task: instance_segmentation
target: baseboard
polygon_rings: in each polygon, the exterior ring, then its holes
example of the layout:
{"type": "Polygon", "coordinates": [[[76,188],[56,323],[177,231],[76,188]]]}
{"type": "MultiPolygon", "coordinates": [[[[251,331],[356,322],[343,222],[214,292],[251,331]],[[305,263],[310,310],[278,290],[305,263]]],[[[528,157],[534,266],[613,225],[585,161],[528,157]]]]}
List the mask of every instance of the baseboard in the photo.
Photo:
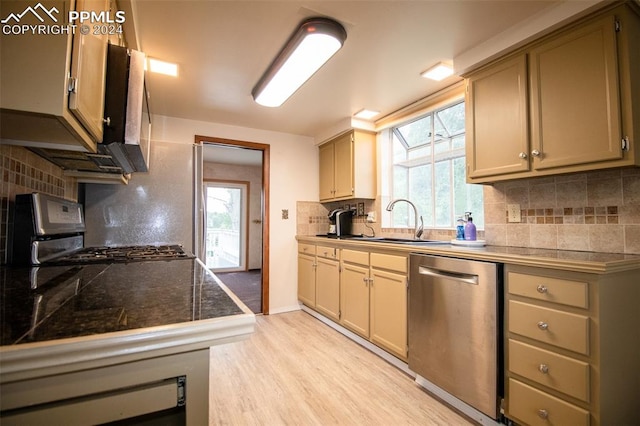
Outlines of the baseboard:
{"type": "Polygon", "coordinates": [[[274,309],[269,308],[269,314],[277,314],[295,311],[301,310],[299,305],[294,305],[292,306],[282,307],[274,309]]]}
{"type": "Polygon", "coordinates": [[[342,326],[336,323],[330,319],[304,305],[300,305],[300,309],[314,317],[347,337],[362,346],[374,353],[410,376],[410,377],[415,378],[415,373],[409,370],[407,363],[406,363],[392,355],[365,339],[342,326]]]}

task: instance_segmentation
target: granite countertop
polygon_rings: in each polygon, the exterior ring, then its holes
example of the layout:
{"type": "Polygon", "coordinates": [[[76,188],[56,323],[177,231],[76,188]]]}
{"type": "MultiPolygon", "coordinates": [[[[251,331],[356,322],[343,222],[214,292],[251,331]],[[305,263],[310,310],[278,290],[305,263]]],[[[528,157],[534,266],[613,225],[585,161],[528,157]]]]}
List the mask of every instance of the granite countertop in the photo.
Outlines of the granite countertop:
{"type": "Polygon", "coordinates": [[[559,269],[581,272],[605,274],[629,270],[637,270],[640,275],[640,255],[544,249],[496,246],[472,247],[457,246],[449,244],[423,245],[394,244],[392,243],[361,240],[328,238],[323,236],[306,236],[300,235],[295,238],[300,242],[336,246],[342,248],[360,249],[391,252],[402,254],[416,253],[447,256],[467,259],[488,261],[508,264],[559,269]]]}
{"type": "Polygon", "coordinates": [[[2,277],[0,308],[1,345],[5,346],[97,335],[119,331],[142,329],[250,313],[242,304],[230,296],[196,258],[175,260],[74,266],[48,266],[37,268],[1,268],[0,273],[2,277]]]}

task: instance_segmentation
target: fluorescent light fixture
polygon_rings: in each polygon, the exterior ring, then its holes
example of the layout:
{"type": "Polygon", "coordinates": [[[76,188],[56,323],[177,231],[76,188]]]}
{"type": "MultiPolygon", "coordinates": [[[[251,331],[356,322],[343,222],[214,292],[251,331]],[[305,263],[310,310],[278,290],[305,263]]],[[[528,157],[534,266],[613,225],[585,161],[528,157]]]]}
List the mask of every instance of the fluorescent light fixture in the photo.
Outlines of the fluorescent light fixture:
{"type": "Polygon", "coordinates": [[[178,73],[178,68],[177,64],[163,61],[151,58],[148,59],[149,71],[162,74],[171,76],[176,77],[178,73]]]}
{"type": "Polygon", "coordinates": [[[347,35],[343,26],[336,21],[326,18],[310,18],[303,21],[287,42],[252,90],[252,96],[257,103],[269,107],[277,107],[281,105],[327,61],[342,47],[347,35]]]}
{"type": "Polygon", "coordinates": [[[362,109],[354,114],[354,117],[366,120],[370,120],[376,116],[380,114],[380,112],[366,109],[362,109]]]}
{"type": "Polygon", "coordinates": [[[422,77],[428,78],[433,80],[440,81],[447,77],[451,76],[453,73],[453,69],[451,65],[443,62],[441,62],[421,73],[422,77]]]}

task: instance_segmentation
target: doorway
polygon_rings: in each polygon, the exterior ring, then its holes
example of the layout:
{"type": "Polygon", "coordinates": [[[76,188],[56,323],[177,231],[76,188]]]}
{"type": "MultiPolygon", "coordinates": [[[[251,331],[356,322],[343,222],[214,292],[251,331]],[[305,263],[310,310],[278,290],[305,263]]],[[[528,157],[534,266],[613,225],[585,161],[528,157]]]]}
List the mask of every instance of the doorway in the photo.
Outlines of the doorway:
{"type": "Polygon", "coordinates": [[[239,182],[211,181],[205,180],[205,259],[206,266],[214,272],[234,272],[247,270],[247,234],[249,182],[239,182]]]}
{"type": "Polygon", "coordinates": [[[204,235],[207,265],[221,280],[235,294],[255,313],[269,314],[269,214],[269,145],[250,142],[203,136],[196,136],[194,141],[202,146],[203,158],[202,190],[205,207],[204,235]],[[243,202],[246,206],[243,214],[243,202]]]}

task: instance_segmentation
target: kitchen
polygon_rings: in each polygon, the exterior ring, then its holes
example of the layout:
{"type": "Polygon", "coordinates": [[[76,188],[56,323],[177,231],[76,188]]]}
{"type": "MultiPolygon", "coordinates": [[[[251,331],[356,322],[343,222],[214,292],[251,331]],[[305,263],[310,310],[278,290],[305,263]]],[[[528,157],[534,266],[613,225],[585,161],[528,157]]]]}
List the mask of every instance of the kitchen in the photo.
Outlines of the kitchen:
{"type": "MultiPolygon", "coordinates": [[[[252,141],[270,145],[270,191],[268,216],[269,220],[269,251],[273,254],[269,264],[269,314],[298,310],[297,293],[297,264],[296,235],[315,235],[326,231],[327,222],[312,222],[312,218],[323,217],[320,213],[305,214],[312,209],[321,210],[317,191],[319,170],[317,144],[344,130],[342,122],[332,129],[338,120],[323,122],[313,119],[313,131],[294,128],[302,122],[301,118],[287,120],[292,127],[275,127],[275,112],[269,111],[265,115],[253,104],[251,113],[263,121],[246,126],[232,118],[224,121],[222,113],[213,122],[196,115],[159,115],[153,119],[153,147],[150,168],[152,174],[154,161],[159,161],[153,155],[168,146],[179,144],[192,144],[196,135],[214,136],[235,141],[252,141]],[[288,210],[290,219],[283,219],[282,210],[288,210]]],[[[640,253],[637,246],[638,220],[634,214],[638,191],[637,178],[632,169],[619,172],[593,172],[581,175],[581,179],[595,181],[587,190],[597,198],[612,197],[598,205],[619,207],[621,224],[592,228],[596,235],[588,240],[539,239],[549,230],[540,226],[530,230],[528,225],[506,223],[504,217],[506,200],[515,200],[528,208],[556,206],[555,197],[564,197],[576,193],[560,182],[543,182],[527,179],[499,183],[493,186],[485,186],[485,227],[483,236],[490,245],[575,250],[579,250],[589,247],[590,251],[635,254],[640,253]],[[553,196],[550,204],[545,198],[553,196]],[[620,194],[624,191],[624,203],[620,194]]],[[[2,145],[3,155],[21,166],[28,165],[49,175],[41,185],[53,185],[46,180],[54,179],[57,191],[61,189],[65,198],[78,198],[78,189],[72,179],[67,178],[59,171],[22,151],[2,145]]],[[[150,81],[152,114],[165,104],[177,99],[175,83],[168,82],[166,97],[154,90],[150,81]]],[[[450,80],[437,87],[406,94],[403,100],[383,112],[387,114],[450,85],[450,80]]],[[[292,28],[287,28],[277,42],[275,35],[270,50],[260,53],[262,66],[255,65],[254,76],[258,77],[292,28]]],[[[516,44],[506,35],[497,36],[484,46],[483,59],[501,49],[501,43],[516,44]]],[[[189,25],[180,21],[179,14],[161,10],[157,14],[171,17],[171,22],[158,27],[169,28],[189,25]]],[[[315,109],[330,109],[320,91],[309,95],[317,105],[315,109]]],[[[139,19],[161,19],[150,11],[143,13],[144,2],[138,7],[139,19]]],[[[142,45],[148,54],[166,59],[158,47],[142,45]]],[[[301,109],[301,104],[285,104],[285,114],[294,118],[292,109],[301,109]]],[[[219,78],[234,82],[235,76],[227,70],[220,70],[219,78]]],[[[219,92],[208,95],[227,100],[225,88],[218,88],[219,92]]],[[[468,62],[475,63],[480,52],[474,51],[465,58],[468,62]]],[[[134,174],[130,186],[145,179],[145,174],[134,174]]],[[[350,33],[344,48],[357,39],[356,33],[350,33]]],[[[224,17],[217,17],[216,24],[229,31],[224,25],[224,17]]],[[[384,7],[374,12],[382,16],[390,11],[384,7]]],[[[521,12],[523,19],[534,13],[531,9],[521,12]]],[[[309,83],[318,78],[336,78],[318,73],[309,83]]],[[[96,191],[115,191],[96,184],[96,191]]],[[[259,14],[267,11],[258,8],[251,13],[259,14]]],[[[289,18],[294,22],[303,18],[297,15],[289,18]]],[[[352,19],[342,18],[348,22],[357,22],[355,15],[352,19]]],[[[430,66],[419,62],[415,68],[430,66]]],[[[336,94],[347,88],[336,87],[336,94]]],[[[190,106],[183,103],[181,107],[186,111],[190,106]]],[[[28,187],[22,192],[31,192],[34,188],[28,187]]],[[[297,102],[308,103],[308,97],[297,102]]],[[[354,111],[350,111],[343,117],[350,117],[354,111]]],[[[383,209],[377,206],[376,210],[380,215],[383,209]]],[[[580,13],[572,9],[570,15],[580,13]]],[[[247,10],[256,5],[246,5],[247,10]]],[[[162,40],[166,45],[171,40],[162,40]]],[[[398,85],[396,91],[404,89],[398,85]]],[[[367,209],[375,204],[367,204],[367,209]]]]}

